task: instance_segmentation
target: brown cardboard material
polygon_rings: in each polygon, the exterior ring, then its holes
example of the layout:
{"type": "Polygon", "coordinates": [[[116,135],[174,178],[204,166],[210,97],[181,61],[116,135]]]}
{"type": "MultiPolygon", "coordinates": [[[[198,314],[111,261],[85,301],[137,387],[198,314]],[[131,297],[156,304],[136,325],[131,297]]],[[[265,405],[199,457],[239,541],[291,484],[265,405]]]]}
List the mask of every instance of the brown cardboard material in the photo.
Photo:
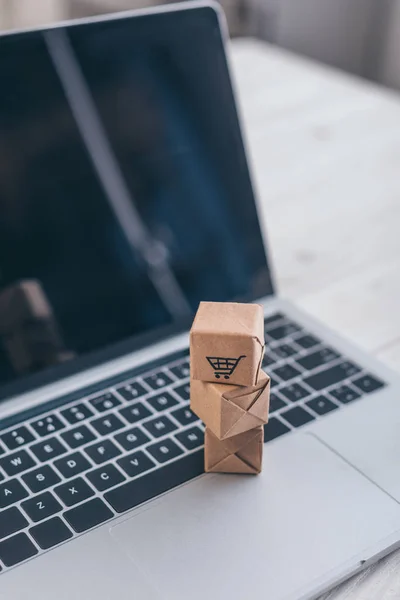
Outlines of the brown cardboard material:
{"type": "Polygon", "coordinates": [[[207,382],[217,382],[245,386],[251,386],[256,384],[261,367],[264,349],[264,329],[263,310],[260,305],[252,304],[201,302],[192,325],[190,336],[191,378],[207,382]]]}
{"type": "Polygon", "coordinates": [[[197,380],[191,380],[190,387],[191,409],[205,424],[216,437],[223,440],[260,426],[268,422],[268,417],[270,394],[270,377],[261,370],[255,386],[243,386],[225,385],[217,383],[210,383],[197,380]]]}
{"type": "Polygon", "coordinates": [[[236,473],[257,474],[261,472],[262,464],[264,433],[263,425],[252,430],[222,441],[217,438],[207,427],[205,431],[205,472],[236,473]]]}

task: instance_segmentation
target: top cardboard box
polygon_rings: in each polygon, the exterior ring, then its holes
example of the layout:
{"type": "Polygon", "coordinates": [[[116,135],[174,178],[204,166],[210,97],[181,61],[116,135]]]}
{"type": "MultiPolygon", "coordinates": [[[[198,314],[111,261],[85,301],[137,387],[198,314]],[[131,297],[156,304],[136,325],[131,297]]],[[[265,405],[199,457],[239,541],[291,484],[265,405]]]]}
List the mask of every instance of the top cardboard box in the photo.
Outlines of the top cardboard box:
{"type": "Polygon", "coordinates": [[[190,345],[191,375],[192,379],[208,382],[215,382],[245,386],[256,385],[261,367],[264,349],[264,320],[262,306],[254,304],[201,302],[193,323],[190,333],[190,345]]]}

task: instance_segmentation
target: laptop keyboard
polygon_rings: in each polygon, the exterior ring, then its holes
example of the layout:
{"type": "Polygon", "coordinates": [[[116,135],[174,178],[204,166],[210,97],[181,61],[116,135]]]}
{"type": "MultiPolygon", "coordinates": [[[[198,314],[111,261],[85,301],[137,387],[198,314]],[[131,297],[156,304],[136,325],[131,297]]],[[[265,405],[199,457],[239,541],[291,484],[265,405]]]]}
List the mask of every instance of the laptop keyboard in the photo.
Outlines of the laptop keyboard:
{"type": "MultiPolygon", "coordinates": [[[[189,360],[187,352],[180,352],[130,374],[106,383],[95,392],[85,390],[71,398],[57,400],[41,408],[42,412],[29,417],[26,413],[0,424],[0,567],[3,571],[68,540],[203,473],[203,448],[204,426],[189,409],[189,360]]],[[[272,378],[272,386],[269,423],[265,427],[265,441],[269,442],[383,387],[385,383],[326,344],[279,312],[265,319],[266,351],[263,365],[272,378]]]]}

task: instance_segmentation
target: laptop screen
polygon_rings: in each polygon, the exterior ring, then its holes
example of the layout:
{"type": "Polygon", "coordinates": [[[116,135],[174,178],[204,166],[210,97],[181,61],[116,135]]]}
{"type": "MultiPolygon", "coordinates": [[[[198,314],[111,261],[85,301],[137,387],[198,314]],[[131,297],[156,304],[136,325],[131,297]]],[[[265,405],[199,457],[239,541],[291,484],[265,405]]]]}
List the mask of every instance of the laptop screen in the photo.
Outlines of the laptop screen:
{"type": "Polygon", "coordinates": [[[91,365],[187,327],[200,300],[252,300],[273,292],[236,114],[217,16],[211,8],[197,8],[10,35],[0,37],[0,390],[21,379],[25,389],[44,381],[34,376],[44,372],[46,381],[82,368],[82,358],[91,365]]]}

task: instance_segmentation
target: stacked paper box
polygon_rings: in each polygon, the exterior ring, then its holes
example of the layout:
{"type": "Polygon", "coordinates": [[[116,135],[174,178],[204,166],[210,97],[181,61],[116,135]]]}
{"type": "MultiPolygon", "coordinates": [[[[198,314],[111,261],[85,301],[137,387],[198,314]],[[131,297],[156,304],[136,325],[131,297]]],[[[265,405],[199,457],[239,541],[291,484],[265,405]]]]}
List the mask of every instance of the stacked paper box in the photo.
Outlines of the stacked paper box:
{"type": "Polygon", "coordinates": [[[270,385],[270,377],[261,370],[264,348],[264,324],[262,307],[255,304],[223,303],[202,302],[195,317],[190,334],[191,379],[190,383],[191,409],[205,423],[205,472],[260,473],[262,465],[263,441],[263,426],[268,420],[270,385]]]}

